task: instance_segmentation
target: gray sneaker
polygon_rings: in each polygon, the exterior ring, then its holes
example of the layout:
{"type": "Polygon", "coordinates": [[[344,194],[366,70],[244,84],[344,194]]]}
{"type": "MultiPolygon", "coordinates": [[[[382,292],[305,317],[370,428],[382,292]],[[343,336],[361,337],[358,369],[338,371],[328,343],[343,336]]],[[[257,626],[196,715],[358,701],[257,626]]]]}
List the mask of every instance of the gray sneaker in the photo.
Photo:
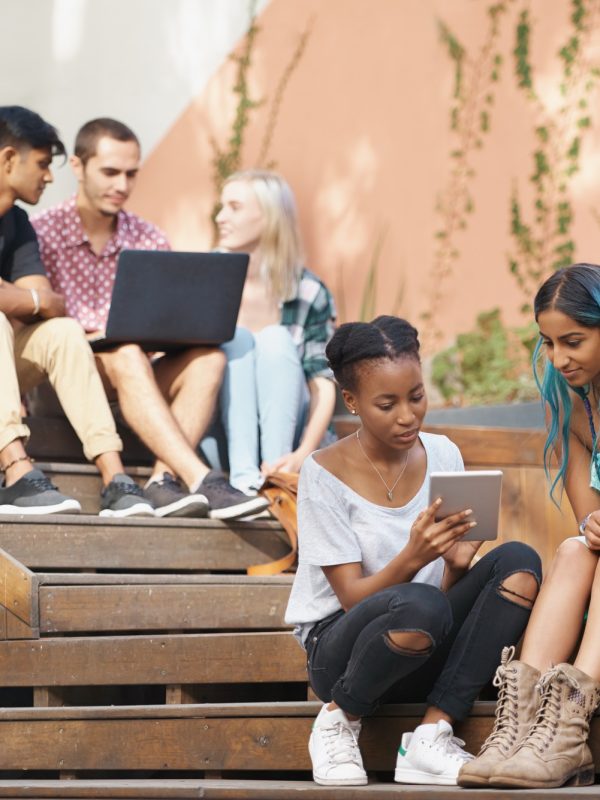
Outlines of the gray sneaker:
{"type": "Polygon", "coordinates": [[[81,512],[81,507],[78,501],[61,494],[40,469],[33,469],[9,487],[0,486],[0,514],[6,515],[10,514],[31,515],[70,514],[81,512]]]}
{"type": "Polygon", "coordinates": [[[101,505],[100,516],[122,518],[133,516],[156,517],[155,511],[151,503],[146,497],[144,492],[131,477],[124,474],[117,474],[101,492],[101,505]]]}
{"type": "Polygon", "coordinates": [[[214,470],[210,470],[201,483],[200,489],[206,496],[210,505],[209,518],[225,520],[244,518],[262,512],[269,506],[269,501],[263,496],[249,496],[236,489],[229,483],[224,475],[214,470]]]}
{"type": "Polygon", "coordinates": [[[180,482],[169,473],[165,472],[160,480],[149,483],[145,488],[144,492],[146,497],[152,504],[158,517],[206,517],[208,512],[208,500],[200,491],[192,494],[185,490],[180,482]]]}

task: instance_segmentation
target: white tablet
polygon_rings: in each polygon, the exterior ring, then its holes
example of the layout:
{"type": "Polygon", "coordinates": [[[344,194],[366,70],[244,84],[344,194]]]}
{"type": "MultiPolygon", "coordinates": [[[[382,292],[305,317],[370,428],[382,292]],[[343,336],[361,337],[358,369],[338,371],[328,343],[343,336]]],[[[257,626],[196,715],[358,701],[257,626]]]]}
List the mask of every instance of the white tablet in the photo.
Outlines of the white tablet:
{"type": "Polygon", "coordinates": [[[430,473],[429,504],[433,503],[438,497],[443,499],[436,518],[441,519],[469,508],[473,509],[473,513],[468,519],[476,520],[478,525],[464,535],[463,540],[483,541],[497,539],[498,533],[502,478],[503,473],[499,470],[488,470],[484,471],[448,472],[434,472],[430,473]]]}

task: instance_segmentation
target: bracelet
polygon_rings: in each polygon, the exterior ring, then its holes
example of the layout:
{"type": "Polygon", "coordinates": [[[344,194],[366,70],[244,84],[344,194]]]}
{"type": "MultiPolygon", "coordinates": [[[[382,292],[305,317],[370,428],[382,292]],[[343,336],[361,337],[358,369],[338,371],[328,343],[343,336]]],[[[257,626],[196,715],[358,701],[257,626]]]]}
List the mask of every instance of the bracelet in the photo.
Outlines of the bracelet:
{"type": "Polygon", "coordinates": [[[33,459],[27,455],[16,458],[3,467],[0,467],[0,473],[6,473],[11,467],[17,463],[24,461],[28,461],[33,464],[33,459]]]}
{"type": "Polygon", "coordinates": [[[29,291],[30,291],[34,306],[33,312],[33,316],[38,316],[40,309],[40,298],[39,293],[36,289],[30,288],[29,291]]]}
{"type": "Polygon", "coordinates": [[[583,535],[585,535],[585,529],[590,518],[592,514],[590,513],[589,513],[582,519],[579,525],[579,532],[583,535]]]}

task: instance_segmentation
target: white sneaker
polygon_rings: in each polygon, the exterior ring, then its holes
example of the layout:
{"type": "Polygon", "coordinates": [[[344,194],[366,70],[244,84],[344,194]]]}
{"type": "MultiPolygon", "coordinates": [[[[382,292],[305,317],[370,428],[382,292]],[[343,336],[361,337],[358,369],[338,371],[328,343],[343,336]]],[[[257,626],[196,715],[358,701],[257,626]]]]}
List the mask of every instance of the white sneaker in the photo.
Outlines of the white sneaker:
{"type": "Polygon", "coordinates": [[[394,780],[399,783],[420,784],[455,785],[459,771],[463,764],[471,760],[475,757],[462,749],[464,742],[453,736],[452,725],[441,719],[436,725],[431,724],[418,726],[413,733],[403,734],[398,753],[394,780]]]}
{"type": "Polygon", "coordinates": [[[320,785],[344,786],[367,785],[367,776],[364,770],[360,751],[358,745],[358,739],[360,732],[360,721],[350,722],[340,708],[329,712],[325,704],[314,722],[309,742],[309,751],[313,767],[313,780],[320,785]]]}

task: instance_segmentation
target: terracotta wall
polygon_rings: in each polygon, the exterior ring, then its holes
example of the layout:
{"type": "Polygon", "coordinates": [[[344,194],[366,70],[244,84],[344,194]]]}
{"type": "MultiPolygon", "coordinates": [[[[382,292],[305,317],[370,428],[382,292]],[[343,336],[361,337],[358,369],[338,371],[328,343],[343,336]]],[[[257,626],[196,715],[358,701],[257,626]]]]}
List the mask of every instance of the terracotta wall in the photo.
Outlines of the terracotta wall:
{"type": "MultiPolygon", "coordinates": [[[[259,17],[260,29],[251,72],[252,96],[270,101],[302,31],[311,23],[312,35],[284,95],[268,159],[288,178],[297,194],[309,263],[335,292],[346,319],[357,317],[365,279],[378,237],[384,235],[378,277],[377,312],[391,312],[400,293],[400,312],[416,322],[427,307],[433,279],[431,272],[437,228],[436,200],[448,180],[453,142],[448,120],[453,84],[453,69],[438,36],[437,20],[443,17],[472,54],[482,45],[489,3],[458,0],[273,0],[259,17]]],[[[507,269],[510,189],[516,179],[531,207],[529,182],[534,144],[532,106],[517,88],[509,58],[496,89],[491,130],[474,159],[476,174],[471,185],[476,208],[456,243],[460,256],[450,276],[441,284],[444,296],[438,320],[447,340],[471,326],[478,312],[501,304],[508,323],[522,322],[518,309],[523,299],[507,269]]],[[[235,107],[232,85],[235,64],[226,61],[147,158],[131,207],[162,225],[178,248],[206,248],[211,246],[210,212],[215,200],[211,139],[224,143],[235,107]]],[[[554,55],[564,40],[570,6],[568,0],[531,0],[529,6],[535,27],[532,58],[545,101],[557,104],[558,63],[554,55]]],[[[584,140],[580,171],[572,183],[578,258],[599,261],[599,227],[592,210],[600,207],[595,177],[600,159],[600,119],[584,140]]],[[[268,101],[253,113],[243,153],[244,166],[254,166],[265,131],[270,106],[268,101]]],[[[514,2],[502,25],[500,47],[508,58],[514,45],[516,11],[522,4],[514,2]]],[[[600,33],[592,38],[591,56],[599,55],[600,33]]]]}

